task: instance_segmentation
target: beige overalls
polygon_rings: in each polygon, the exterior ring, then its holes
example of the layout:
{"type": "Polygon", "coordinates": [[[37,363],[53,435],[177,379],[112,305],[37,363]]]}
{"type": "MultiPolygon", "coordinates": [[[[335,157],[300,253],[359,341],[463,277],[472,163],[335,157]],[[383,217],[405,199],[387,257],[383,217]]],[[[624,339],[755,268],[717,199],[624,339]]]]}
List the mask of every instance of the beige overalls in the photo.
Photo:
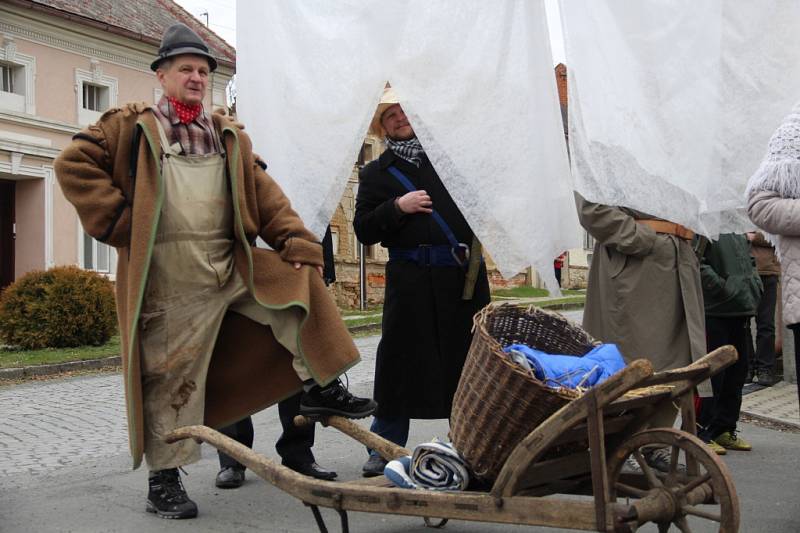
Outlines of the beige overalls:
{"type": "Polygon", "coordinates": [[[146,460],[151,471],[185,465],[200,459],[199,445],[190,438],[171,445],[163,442],[163,436],[177,427],[203,423],[206,377],[214,346],[225,312],[234,311],[271,328],[276,339],[294,355],[293,366],[302,381],[312,377],[299,354],[297,330],[300,322],[300,315],[293,310],[273,311],[258,305],[234,267],[233,241],[234,211],[222,153],[200,156],[180,156],[179,144],[170,145],[160,121],[156,119],[162,150],[162,175],[164,182],[164,201],[151,261],[141,316],[142,378],[146,460]]]}

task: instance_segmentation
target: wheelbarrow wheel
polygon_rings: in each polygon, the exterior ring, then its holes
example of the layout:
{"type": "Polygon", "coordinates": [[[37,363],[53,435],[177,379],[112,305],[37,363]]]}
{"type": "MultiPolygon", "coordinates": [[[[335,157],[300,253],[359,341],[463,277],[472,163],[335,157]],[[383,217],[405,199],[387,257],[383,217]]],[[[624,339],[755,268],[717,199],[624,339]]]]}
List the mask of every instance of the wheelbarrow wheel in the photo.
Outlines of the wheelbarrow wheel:
{"type": "Polygon", "coordinates": [[[722,460],[698,438],[683,431],[665,428],[642,431],[620,445],[610,456],[608,462],[610,501],[615,503],[615,529],[621,532],[634,531],[647,522],[657,523],[659,532],[669,531],[673,526],[683,533],[692,532],[692,523],[699,529],[701,521],[717,523],[719,533],[734,533],[738,531],[740,518],[738,497],[729,470],[722,460]],[[663,472],[649,465],[645,458],[646,450],[665,448],[669,450],[668,472],[663,472]]]}

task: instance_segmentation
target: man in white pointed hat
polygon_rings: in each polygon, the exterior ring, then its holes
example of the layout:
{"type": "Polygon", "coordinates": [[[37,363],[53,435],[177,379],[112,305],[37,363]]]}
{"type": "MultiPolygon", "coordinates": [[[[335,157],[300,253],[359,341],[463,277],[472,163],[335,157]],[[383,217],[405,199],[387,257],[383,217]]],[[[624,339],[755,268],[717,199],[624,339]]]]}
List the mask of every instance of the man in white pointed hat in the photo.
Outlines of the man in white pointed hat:
{"type": "MultiPolygon", "coordinates": [[[[367,245],[378,243],[389,249],[381,339],[377,352],[374,391],[379,407],[371,427],[372,431],[400,445],[406,444],[411,419],[449,418],[453,399],[471,340],[472,316],[490,301],[486,269],[477,246],[473,246],[474,234],[434,169],[392,89],[386,88],[371,125],[372,131],[385,137],[388,148],[379,158],[365,166],[360,173],[354,227],[358,240],[367,245]]],[[[364,476],[380,475],[386,461],[373,451],[363,468],[364,476]]]]}

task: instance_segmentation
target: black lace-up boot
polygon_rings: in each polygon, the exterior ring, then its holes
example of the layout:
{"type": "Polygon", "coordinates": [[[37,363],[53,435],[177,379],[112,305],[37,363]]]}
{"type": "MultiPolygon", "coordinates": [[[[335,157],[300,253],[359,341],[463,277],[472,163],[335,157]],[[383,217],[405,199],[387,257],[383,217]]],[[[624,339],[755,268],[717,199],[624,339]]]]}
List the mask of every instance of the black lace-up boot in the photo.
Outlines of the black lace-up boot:
{"type": "Polygon", "coordinates": [[[198,513],[197,505],[188,496],[182,484],[179,473],[177,468],[173,468],[151,472],[149,479],[149,489],[146,508],[146,512],[155,513],[161,518],[174,519],[183,519],[196,517],[198,513]]]}
{"type": "Polygon", "coordinates": [[[329,416],[334,415],[352,419],[359,419],[371,415],[377,407],[377,403],[373,399],[356,397],[342,384],[339,379],[323,387],[316,384],[308,384],[304,387],[305,391],[301,398],[300,409],[300,414],[308,416],[329,416]]]}

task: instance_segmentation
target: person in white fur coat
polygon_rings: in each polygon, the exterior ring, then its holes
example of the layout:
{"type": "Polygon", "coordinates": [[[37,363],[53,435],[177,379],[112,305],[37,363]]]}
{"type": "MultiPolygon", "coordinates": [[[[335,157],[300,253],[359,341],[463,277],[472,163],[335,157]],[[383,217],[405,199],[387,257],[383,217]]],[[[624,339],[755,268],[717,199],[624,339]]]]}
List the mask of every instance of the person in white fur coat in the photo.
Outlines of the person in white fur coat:
{"type": "MultiPolygon", "coordinates": [[[[783,321],[793,331],[795,343],[795,369],[800,378],[800,105],[796,105],[775,132],[769,142],[767,153],[759,168],[748,181],[746,192],[748,214],[753,223],[765,232],[765,236],[774,246],[781,265],[783,321]]],[[[797,397],[800,402],[800,388],[797,397]]]]}

